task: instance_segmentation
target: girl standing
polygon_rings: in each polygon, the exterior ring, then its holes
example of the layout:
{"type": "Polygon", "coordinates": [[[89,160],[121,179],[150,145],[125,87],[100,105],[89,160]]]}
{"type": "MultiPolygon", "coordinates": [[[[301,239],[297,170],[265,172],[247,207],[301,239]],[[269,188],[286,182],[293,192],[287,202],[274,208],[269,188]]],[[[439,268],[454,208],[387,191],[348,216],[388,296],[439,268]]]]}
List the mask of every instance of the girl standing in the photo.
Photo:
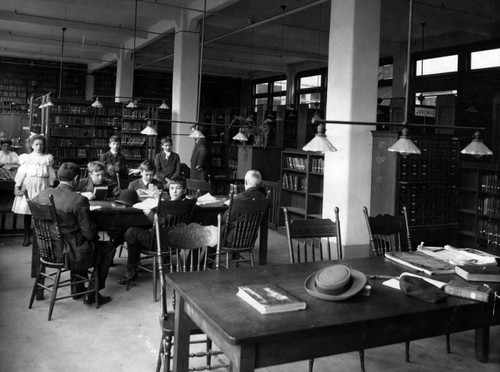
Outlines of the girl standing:
{"type": "Polygon", "coordinates": [[[14,191],[15,197],[13,204],[12,211],[17,214],[24,214],[24,237],[23,246],[27,246],[31,243],[30,239],[31,223],[31,214],[23,191],[26,190],[30,199],[34,198],[41,191],[48,187],[53,185],[56,178],[55,172],[52,166],[53,162],[53,155],[44,153],[46,145],[46,138],[41,135],[34,135],[30,140],[32,152],[28,154],[22,154],[19,158],[20,166],[15,177],[15,187],[14,191]]]}

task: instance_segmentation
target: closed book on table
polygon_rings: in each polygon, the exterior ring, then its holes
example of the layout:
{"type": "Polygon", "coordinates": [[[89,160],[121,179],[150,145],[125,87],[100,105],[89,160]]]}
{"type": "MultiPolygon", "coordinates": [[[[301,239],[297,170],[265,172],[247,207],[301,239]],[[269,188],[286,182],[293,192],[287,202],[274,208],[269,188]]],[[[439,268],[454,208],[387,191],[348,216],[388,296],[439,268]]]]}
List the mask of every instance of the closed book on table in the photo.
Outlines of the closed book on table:
{"type": "Polygon", "coordinates": [[[468,281],[496,282],[500,282],[500,267],[496,266],[482,265],[460,265],[455,267],[455,273],[464,279],[468,281]]]}
{"type": "Polygon", "coordinates": [[[276,313],[293,311],[305,309],[306,307],[306,303],[298,299],[281,287],[275,284],[262,284],[243,286],[239,286],[238,289],[237,296],[238,296],[262,314],[276,313]]]}
{"type": "Polygon", "coordinates": [[[493,294],[493,290],[489,287],[484,285],[465,283],[460,281],[452,280],[444,286],[444,292],[452,296],[470,299],[485,302],[487,303],[491,299],[493,294]]]}

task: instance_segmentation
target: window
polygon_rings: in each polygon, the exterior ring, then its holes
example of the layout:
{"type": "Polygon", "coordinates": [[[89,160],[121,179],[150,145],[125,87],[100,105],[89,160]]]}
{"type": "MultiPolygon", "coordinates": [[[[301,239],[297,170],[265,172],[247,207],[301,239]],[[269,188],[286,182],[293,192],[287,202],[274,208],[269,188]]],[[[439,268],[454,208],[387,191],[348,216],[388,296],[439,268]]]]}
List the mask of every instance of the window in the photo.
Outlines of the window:
{"type": "Polygon", "coordinates": [[[480,51],[471,52],[471,70],[478,69],[500,67],[500,48],[495,49],[485,50],[480,51]]]}
{"type": "Polygon", "coordinates": [[[420,106],[420,105],[427,106],[436,106],[436,98],[441,95],[455,95],[457,94],[457,90],[445,90],[445,91],[423,92],[419,92],[415,94],[415,105],[420,106]],[[421,94],[424,98],[425,99],[421,102],[420,103],[420,98],[421,94]]]}
{"type": "Polygon", "coordinates": [[[298,89],[308,89],[321,87],[321,75],[316,75],[312,76],[307,76],[299,78],[299,85],[298,89]]]}
{"type": "Polygon", "coordinates": [[[287,80],[282,76],[253,82],[253,110],[256,112],[257,106],[261,106],[270,111],[276,111],[276,106],[286,104],[287,80]]]}
{"type": "Polygon", "coordinates": [[[386,64],[388,65],[379,66],[378,71],[378,80],[389,80],[393,79],[393,64],[386,64]]]}
{"type": "Polygon", "coordinates": [[[296,104],[307,104],[309,108],[316,109],[316,104],[319,104],[319,107],[325,107],[326,101],[327,69],[321,69],[320,71],[316,70],[313,72],[301,72],[297,77],[296,104]]]}
{"type": "Polygon", "coordinates": [[[449,55],[451,56],[446,56],[421,60],[417,60],[416,65],[416,76],[420,76],[438,74],[454,72],[458,72],[458,55],[449,55]]]}

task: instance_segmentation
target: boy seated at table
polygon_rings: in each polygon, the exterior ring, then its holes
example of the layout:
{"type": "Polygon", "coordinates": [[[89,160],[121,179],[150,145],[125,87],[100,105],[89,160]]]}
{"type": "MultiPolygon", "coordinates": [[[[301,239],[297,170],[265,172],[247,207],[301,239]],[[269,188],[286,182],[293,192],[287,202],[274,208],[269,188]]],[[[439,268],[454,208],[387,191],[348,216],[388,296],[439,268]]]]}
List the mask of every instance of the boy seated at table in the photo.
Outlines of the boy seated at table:
{"type": "MultiPolygon", "coordinates": [[[[127,243],[128,255],[125,276],[117,282],[120,284],[126,285],[132,281],[136,281],[138,277],[137,270],[140,260],[140,255],[142,250],[150,251],[152,250],[156,250],[156,239],[155,230],[152,228],[148,230],[143,228],[131,227],[125,231],[125,242],[127,243]]],[[[185,199],[186,187],[186,182],[184,178],[176,177],[171,179],[169,186],[169,198],[166,198],[172,201],[185,199]]],[[[152,220],[154,215],[149,211],[143,211],[152,220]]]]}
{"type": "Polygon", "coordinates": [[[87,167],[88,173],[88,177],[80,180],[77,187],[76,191],[82,193],[80,194],[90,200],[96,199],[95,191],[95,187],[103,186],[112,187],[115,183],[115,188],[112,188],[111,195],[115,198],[120,195],[120,190],[115,182],[105,178],[106,166],[101,162],[97,161],[93,161],[88,163],[87,167]]]}
{"type": "Polygon", "coordinates": [[[155,179],[156,168],[153,162],[148,160],[146,160],[141,163],[139,168],[141,173],[141,178],[131,182],[128,186],[128,190],[129,189],[135,190],[140,198],[149,197],[157,197],[163,188],[163,184],[159,181],[155,179]]]}

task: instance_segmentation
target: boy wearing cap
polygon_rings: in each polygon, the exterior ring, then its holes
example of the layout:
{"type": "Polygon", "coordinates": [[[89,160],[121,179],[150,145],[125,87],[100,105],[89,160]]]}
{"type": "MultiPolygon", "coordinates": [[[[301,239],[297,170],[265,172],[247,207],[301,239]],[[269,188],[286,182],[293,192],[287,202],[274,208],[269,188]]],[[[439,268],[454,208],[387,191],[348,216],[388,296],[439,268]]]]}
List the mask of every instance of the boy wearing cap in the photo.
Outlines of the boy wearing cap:
{"type": "MultiPolygon", "coordinates": [[[[142,228],[134,227],[129,227],[125,233],[125,240],[127,244],[128,254],[126,269],[126,272],[123,278],[118,281],[121,284],[126,285],[138,278],[137,269],[139,264],[141,251],[146,250],[150,251],[156,248],[156,238],[154,229],[147,230],[142,228]]],[[[185,199],[186,185],[185,179],[178,177],[172,179],[169,185],[169,196],[171,201],[180,200],[185,199]]],[[[148,214],[146,210],[144,214],[148,214]]]]}

